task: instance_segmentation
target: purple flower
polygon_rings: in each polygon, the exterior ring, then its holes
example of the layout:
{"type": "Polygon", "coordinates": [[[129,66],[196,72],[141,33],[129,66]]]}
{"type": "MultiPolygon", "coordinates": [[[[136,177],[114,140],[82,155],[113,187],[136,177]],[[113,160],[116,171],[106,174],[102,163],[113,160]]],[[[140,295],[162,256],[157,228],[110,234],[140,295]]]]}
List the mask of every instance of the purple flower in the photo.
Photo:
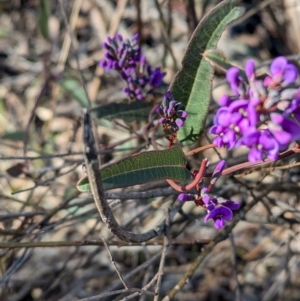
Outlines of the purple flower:
{"type": "Polygon", "coordinates": [[[273,113],[272,112],[271,117],[272,122],[269,123],[269,128],[275,138],[278,142],[278,143],[282,145],[282,148],[284,148],[291,142],[300,139],[300,124],[283,116],[283,115],[277,113],[273,113]]]}
{"type": "Polygon", "coordinates": [[[216,207],[205,216],[204,222],[206,223],[209,219],[213,219],[214,221],[214,226],[216,229],[220,229],[225,227],[225,221],[229,221],[232,220],[233,216],[233,214],[231,210],[227,207],[223,206],[218,206],[220,207],[216,207]]]}
{"type": "Polygon", "coordinates": [[[278,58],[274,59],[270,67],[270,72],[272,76],[273,77],[266,77],[264,81],[265,86],[269,86],[275,84],[285,84],[285,85],[293,83],[297,79],[298,75],[298,71],[296,67],[292,64],[288,62],[288,60],[284,57],[276,57],[278,58]]]}
{"type": "Polygon", "coordinates": [[[248,155],[248,160],[252,162],[263,161],[265,153],[269,159],[277,159],[279,154],[280,146],[278,142],[269,130],[256,130],[246,135],[240,140],[239,145],[244,145],[250,148],[248,155]]]}
{"type": "Polygon", "coordinates": [[[287,84],[293,83],[297,78],[298,76],[298,71],[296,67],[290,63],[289,63],[287,59],[283,57],[277,57],[272,63],[270,67],[270,71],[273,77],[279,79],[283,82],[287,84]]]}
{"type": "Polygon", "coordinates": [[[221,147],[225,146],[228,150],[232,149],[235,145],[237,141],[237,135],[235,131],[227,127],[223,127],[219,125],[215,125],[210,129],[209,133],[217,135],[217,137],[213,139],[213,144],[218,145],[216,146],[221,147]]]}
{"type": "Polygon", "coordinates": [[[209,219],[214,219],[214,225],[216,229],[220,229],[224,227],[225,225],[225,221],[229,221],[232,219],[233,215],[232,210],[238,210],[240,206],[239,202],[235,202],[219,197],[211,197],[206,193],[207,189],[203,188],[201,191],[202,199],[203,199],[204,207],[208,212],[204,220],[205,224],[209,219]]]}
{"type": "Polygon", "coordinates": [[[245,134],[252,130],[256,126],[257,120],[257,113],[254,106],[246,100],[241,99],[231,102],[228,107],[223,107],[219,108],[216,115],[214,119],[214,126],[210,130],[211,134],[219,135],[212,141],[219,147],[226,146],[227,149],[232,149],[236,144],[240,136],[245,134]]]}
{"type": "Polygon", "coordinates": [[[186,111],[184,111],[181,102],[174,100],[172,95],[170,91],[168,91],[165,95],[165,96],[160,107],[157,108],[156,111],[162,118],[159,119],[159,121],[163,126],[164,132],[168,135],[176,133],[179,129],[179,128],[183,126],[186,119],[188,115],[186,111]]]}
{"type": "Polygon", "coordinates": [[[270,67],[270,75],[263,80],[256,78],[256,72],[254,60],[248,60],[245,66],[245,72],[249,82],[247,87],[240,74],[239,69],[235,67],[229,69],[226,74],[226,78],[230,85],[234,96],[224,95],[219,99],[219,108],[214,118],[214,124],[210,130],[211,134],[217,135],[212,142],[219,147],[225,147],[229,149],[243,145],[249,147],[248,159],[252,162],[263,160],[266,155],[270,159],[274,159],[278,158],[279,152],[287,147],[289,143],[300,139],[300,124],[288,118],[291,116],[295,118],[300,122],[300,89],[287,87],[287,85],[295,82],[298,76],[298,69],[284,57],[279,57],[274,59],[270,67]],[[276,112],[282,111],[281,115],[276,112]]]}
{"type": "Polygon", "coordinates": [[[116,36],[112,38],[108,37],[106,42],[103,43],[103,48],[105,49],[104,58],[99,64],[102,67],[104,67],[106,72],[112,69],[118,71],[122,78],[127,83],[127,87],[123,89],[123,90],[127,97],[133,100],[137,99],[140,100],[144,100],[147,94],[153,94],[156,87],[160,86],[165,73],[163,73],[159,67],[154,69],[147,61],[146,57],[142,53],[141,47],[138,44],[138,34],[136,34],[130,39],[123,39],[122,35],[116,33],[116,36]]]}

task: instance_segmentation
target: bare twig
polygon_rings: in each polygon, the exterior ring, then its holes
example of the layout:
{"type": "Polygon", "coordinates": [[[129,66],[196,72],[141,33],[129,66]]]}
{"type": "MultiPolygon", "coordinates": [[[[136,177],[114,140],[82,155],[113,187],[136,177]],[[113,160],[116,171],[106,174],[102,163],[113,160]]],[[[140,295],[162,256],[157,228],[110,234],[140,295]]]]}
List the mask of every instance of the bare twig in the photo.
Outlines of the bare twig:
{"type": "Polygon", "coordinates": [[[113,258],[109,248],[105,239],[103,237],[102,239],[103,243],[109,255],[111,262],[113,265],[120,280],[124,286],[124,287],[127,291],[129,288],[126,284],[121,274],[120,273],[118,268],[113,258]]]}
{"type": "Polygon", "coordinates": [[[154,301],[158,301],[159,300],[159,296],[161,285],[162,278],[164,274],[164,270],[165,260],[167,254],[167,250],[169,245],[169,239],[170,223],[170,219],[169,208],[167,208],[166,211],[166,221],[165,232],[163,249],[158,272],[158,278],[155,289],[155,294],[154,301]]]}
{"type": "Polygon", "coordinates": [[[161,26],[162,33],[165,40],[165,44],[171,56],[173,63],[173,69],[176,70],[178,69],[176,58],[174,54],[173,50],[171,46],[171,42],[169,37],[168,35],[167,28],[161,8],[160,4],[159,4],[158,0],[155,0],[154,2],[159,14],[159,19],[161,26]]]}
{"type": "MultiPolygon", "coordinates": [[[[71,44],[71,36],[70,34],[66,34],[64,38],[63,44],[61,50],[58,60],[57,68],[60,73],[64,70],[65,65],[68,55],[71,44]]],[[[72,10],[70,18],[70,23],[69,28],[71,32],[73,32],[75,28],[77,22],[80,9],[82,5],[82,0],[75,0],[72,10]]]]}
{"type": "Polygon", "coordinates": [[[78,71],[80,76],[81,83],[86,95],[88,102],[88,107],[91,108],[91,101],[88,94],[86,86],[86,82],[82,73],[80,66],[80,64],[77,52],[75,45],[75,40],[73,34],[69,25],[67,16],[63,5],[62,0],[58,0],[60,7],[61,12],[65,26],[67,29],[69,37],[70,37],[71,45],[73,49],[78,71]]]}
{"type": "Polygon", "coordinates": [[[108,292],[97,295],[94,296],[81,299],[78,299],[78,301],[88,301],[99,300],[102,298],[118,294],[132,292],[137,292],[140,294],[146,294],[153,297],[154,293],[146,291],[147,290],[132,288],[127,288],[129,289],[115,290],[117,291],[108,292]]]}

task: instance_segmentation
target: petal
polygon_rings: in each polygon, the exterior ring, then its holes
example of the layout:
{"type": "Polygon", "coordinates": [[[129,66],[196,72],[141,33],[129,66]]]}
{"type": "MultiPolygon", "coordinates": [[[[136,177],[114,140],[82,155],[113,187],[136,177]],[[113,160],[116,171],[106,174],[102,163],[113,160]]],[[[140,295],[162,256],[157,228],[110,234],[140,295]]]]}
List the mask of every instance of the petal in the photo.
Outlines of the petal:
{"type": "Polygon", "coordinates": [[[254,60],[250,59],[250,61],[249,59],[245,65],[245,72],[249,80],[254,80],[255,78],[255,64],[254,60]]]}
{"type": "Polygon", "coordinates": [[[296,67],[292,64],[289,63],[286,67],[284,71],[283,78],[283,82],[286,84],[294,83],[298,76],[298,71],[296,67]]]}
{"type": "Polygon", "coordinates": [[[225,227],[225,222],[222,218],[220,219],[216,219],[214,223],[214,227],[217,229],[221,229],[225,227]]]}
{"type": "Polygon", "coordinates": [[[263,154],[262,150],[260,150],[256,147],[252,147],[249,152],[248,154],[248,158],[249,162],[253,162],[262,161],[263,159],[263,154]]]}
{"type": "Polygon", "coordinates": [[[238,99],[231,103],[229,107],[230,111],[231,112],[235,112],[242,108],[245,109],[246,109],[249,103],[249,101],[247,100],[242,99],[238,99]]]}
{"type": "Polygon", "coordinates": [[[218,145],[216,146],[220,148],[224,146],[224,143],[221,137],[217,136],[219,137],[217,137],[213,140],[213,144],[218,145]]]}
{"type": "Polygon", "coordinates": [[[233,218],[233,214],[231,210],[229,208],[222,206],[218,206],[220,207],[215,207],[215,209],[209,212],[206,216],[204,220],[204,222],[206,222],[210,219],[214,219],[215,220],[218,218],[223,218],[223,219],[228,221],[232,219],[233,218]]]}
{"type": "Polygon", "coordinates": [[[216,166],[213,172],[212,177],[216,176],[217,174],[221,174],[221,173],[224,169],[226,165],[226,161],[225,160],[221,160],[216,166]]]}
{"type": "Polygon", "coordinates": [[[185,111],[181,111],[181,110],[177,112],[177,115],[182,118],[186,118],[188,115],[189,114],[185,111]]]}
{"type": "Polygon", "coordinates": [[[240,207],[240,203],[231,201],[232,200],[227,200],[224,202],[222,202],[222,205],[229,208],[231,210],[238,210],[240,207]]]}
{"type": "Polygon", "coordinates": [[[219,112],[217,116],[218,124],[224,127],[228,127],[230,125],[231,121],[231,113],[227,111],[223,111],[219,112]]]}
{"type": "Polygon", "coordinates": [[[234,94],[239,95],[238,91],[238,87],[241,81],[239,75],[240,70],[236,67],[232,67],[227,71],[226,76],[227,81],[230,83],[231,89],[232,90],[234,94]]]}
{"type": "Polygon", "coordinates": [[[219,100],[218,102],[219,106],[228,106],[230,104],[231,100],[229,96],[225,94],[226,95],[222,95],[219,100]]]}
{"type": "Polygon", "coordinates": [[[209,131],[210,134],[214,134],[216,135],[220,134],[223,130],[223,129],[224,128],[219,125],[214,125],[214,127],[213,125],[209,131]]]}
{"type": "Polygon", "coordinates": [[[273,76],[277,76],[278,74],[282,74],[282,73],[285,69],[288,63],[287,59],[286,58],[281,56],[282,57],[276,57],[278,58],[274,59],[270,67],[270,71],[273,76]]]}
{"type": "Polygon", "coordinates": [[[178,127],[182,127],[184,125],[184,121],[182,119],[178,118],[175,120],[175,122],[178,127]]]}
{"type": "Polygon", "coordinates": [[[191,194],[188,194],[182,193],[178,195],[178,199],[181,201],[188,201],[195,200],[195,195],[191,194]]]}
{"type": "Polygon", "coordinates": [[[244,135],[241,141],[242,143],[242,144],[247,146],[250,147],[253,145],[258,143],[258,140],[260,136],[260,133],[255,129],[250,129],[252,130],[247,132],[249,133],[245,133],[245,137],[244,135]]]}

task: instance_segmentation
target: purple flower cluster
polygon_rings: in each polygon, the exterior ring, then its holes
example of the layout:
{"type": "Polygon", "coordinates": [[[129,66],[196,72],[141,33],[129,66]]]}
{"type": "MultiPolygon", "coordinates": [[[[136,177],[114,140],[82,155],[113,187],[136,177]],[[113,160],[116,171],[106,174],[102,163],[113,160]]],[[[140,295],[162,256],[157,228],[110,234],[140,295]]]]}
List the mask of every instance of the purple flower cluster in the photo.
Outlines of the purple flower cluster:
{"type": "Polygon", "coordinates": [[[212,142],[219,147],[225,147],[229,150],[243,145],[250,149],[248,156],[250,162],[262,161],[265,157],[276,160],[278,158],[279,152],[287,148],[290,143],[300,138],[300,89],[289,86],[295,83],[298,77],[298,72],[297,68],[283,57],[279,57],[274,59],[270,67],[270,74],[263,79],[257,79],[254,61],[250,59],[245,66],[245,73],[249,83],[247,85],[244,80],[240,75],[240,70],[235,67],[231,68],[227,71],[226,78],[229,83],[234,96],[224,95],[218,100],[220,106],[214,119],[214,124],[210,130],[211,134],[217,135],[212,142]]]}
{"type": "Polygon", "coordinates": [[[142,53],[141,47],[138,44],[138,34],[136,34],[130,39],[123,39],[122,34],[117,34],[112,38],[108,37],[106,42],[102,43],[105,50],[104,59],[100,62],[100,66],[105,68],[106,72],[110,70],[115,70],[120,73],[121,77],[126,81],[127,85],[123,90],[127,97],[128,97],[132,100],[138,99],[139,100],[144,100],[147,94],[153,93],[156,87],[160,85],[165,74],[161,71],[160,67],[154,68],[148,63],[146,58],[142,53]]]}
{"type": "Polygon", "coordinates": [[[219,177],[220,177],[222,172],[225,167],[225,160],[221,160],[217,165],[212,175],[209,187],[203,187],[202,189],[198,189],[198,194],[196,195],[187,193],[183,193],[179,194],[178,199],[181,201],[194,201],[197,206],[200,206],[207,210],[207,214],[204,219],[205,224],[211,218],[214,222],[214,226],[217,230],[225,227],[225,221],[231,221],[233,217],[233,210],[239,210],[240,204],[236,202],[219,197],[213,197],[208,194],[211,188],[216,182],[219,177]]]}
{"type": "Polygon", "coordinates": [[[182,104],[173,99],[172,95],[170,91],[168,91],[165,95],[165,96],[160,107],[158,107],[156,111],[161,117],[159,121],[163,126],[164,131],[167,135],[171,135],[175,133],[179,130],[179,128],[183,126],[188,114],[187,113],[184,109],[182,104]]]}

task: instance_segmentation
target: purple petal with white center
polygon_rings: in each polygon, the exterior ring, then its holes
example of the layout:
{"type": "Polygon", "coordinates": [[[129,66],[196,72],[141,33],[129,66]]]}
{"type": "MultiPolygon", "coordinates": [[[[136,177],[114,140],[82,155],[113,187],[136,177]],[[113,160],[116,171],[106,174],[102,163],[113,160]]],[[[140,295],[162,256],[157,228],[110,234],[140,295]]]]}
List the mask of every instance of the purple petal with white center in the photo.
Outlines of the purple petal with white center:
{"type": "Polygon", "coordinates": [[[228,129],[224,135],[223,138],[224,143],[228,143],[229,145],[228,150],[234,147],[237,139],[236,134],[233,130],[228,129]]]}
{"type": "Polygon", "coordinates": [[[204,220],[205,224],[209,219],[217,220],[215,219],[223,219],[227,221],[229,221],[233,218],[233,214],[231,210],[229,208],[222,206],[218,206],[220,207],[215,207],[215,209],[214,209],[207,214],[204,220]]]}

